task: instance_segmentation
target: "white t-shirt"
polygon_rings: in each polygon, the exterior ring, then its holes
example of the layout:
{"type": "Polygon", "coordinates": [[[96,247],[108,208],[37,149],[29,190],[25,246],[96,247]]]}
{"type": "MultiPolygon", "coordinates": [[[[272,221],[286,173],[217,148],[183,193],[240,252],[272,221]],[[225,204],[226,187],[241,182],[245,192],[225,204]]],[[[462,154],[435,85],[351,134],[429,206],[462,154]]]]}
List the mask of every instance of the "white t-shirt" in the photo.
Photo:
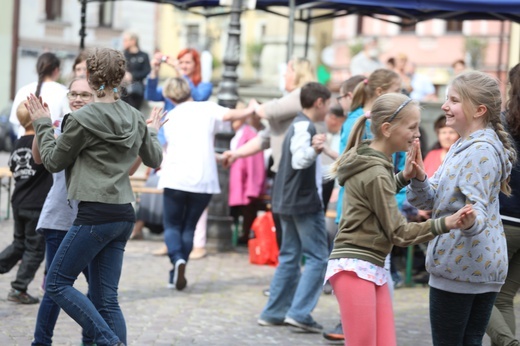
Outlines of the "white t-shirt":
{"type": "MultiPolygon", "coordinates": [[[[44,102],[48,104],[51,113],[51,117],[54,127],[60,127],[64,115],[71,112],[70,111],[68,100],[66,95],[69,90],[63,85],[53,81],[42,83],[40,95],[44,102]]],[[[18,134],[18,138],[24,135],[25,129],[21,126],[16,114],[16,111],[21,102],[26,101],[29,95],[36,92],[37,82],[33,82],[19,89],[14,99],[9,120],[13,125],[18,134]]]]}
{"type": "Polygon", "coordinates": [[[167,188],[190,192],[214,194],[220,192],[214,148],[214,138],[216,126],[221,125],[223,116],[230,110],[211,101],[198,102],[188,101],[177,106],[167,114],[168,121],[164,124],[164,132],[167,144],[166,151],[161,169],[162,173],[158,184],[158,188],[167,188]]]}

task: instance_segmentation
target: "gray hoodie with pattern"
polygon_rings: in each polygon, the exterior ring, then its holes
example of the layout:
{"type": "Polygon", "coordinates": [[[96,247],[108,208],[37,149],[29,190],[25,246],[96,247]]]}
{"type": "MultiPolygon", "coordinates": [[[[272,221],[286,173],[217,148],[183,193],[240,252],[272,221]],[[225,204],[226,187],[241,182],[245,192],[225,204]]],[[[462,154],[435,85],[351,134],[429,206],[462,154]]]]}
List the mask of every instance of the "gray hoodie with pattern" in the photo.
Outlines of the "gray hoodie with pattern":
{"type": "Polygon", "coordinates": [[[408,201],[419,209],[432,210],[432,219],[453,214],[466,204],[471,203],[477,215],[474,225],[466,230],[455,229],[438,236],[429,242],[426,260],[426,267],[430,274],[429,286],[450,292],[476,294],[488,292],[498,292],[504,282],[508,267],[507,247],[499,211],[499,196],[501,182],[507,179],[511,171],[511,164],[508,159],[508,154],[493,129],[487,128],[473,133],[466,139],[459,139],[450,149],[443,162],[434,175],[423,182],[413,179],[407,190],[408,201]]]}

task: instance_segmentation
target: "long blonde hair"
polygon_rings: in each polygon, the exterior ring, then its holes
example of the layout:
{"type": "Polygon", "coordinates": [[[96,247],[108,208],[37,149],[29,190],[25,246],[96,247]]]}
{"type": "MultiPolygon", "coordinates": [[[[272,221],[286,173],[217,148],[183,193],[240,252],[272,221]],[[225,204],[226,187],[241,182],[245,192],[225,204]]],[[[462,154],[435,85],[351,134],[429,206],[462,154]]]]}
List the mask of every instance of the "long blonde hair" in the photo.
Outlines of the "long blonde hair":
{"type": "MultiPolygon", "coordinates": [[[[508,158],[513,166],[517,159],[517,154],[510,135],[506,131],[501,121],[500,116],[502,102],[499,82],[497,79],[479,71],[469,71],[459,75],[452,81],[451,86],[459,95],[465,115],[469,117],[473,110],[480,105],[486,106],[487,110],[483,116],[484,126],[491,125],[508,153],[508,158]]],[[[511,188],[509,185],[509,179],[501,182],[501,190],[506,196],[511,196],[511,188]]]]}
{"type": "Polygon", "coordinates": [[[315,70],[312,64],[309,59],[303,58],[292,58],[289,62],[292,66],[294,73],[294,82],[295,88],[299,88],[308,83],[309,82],[313,82],[317,80],[315,70]]]}
{"type": "Polygon", "coordinates": [[[376,140],[382,137],[382,132],[381,128],[384,123],[390,123],[398,125],[401,119],[409,117],[414,108],[419,108],[419,104],[405,95],[396,93],[389,93],[379,96],[373,104],[369,117],[363,115],[357,120],[352,129],[345,149],[339,158],[331,165],[331,169],[328,175],[331,178],[336,178],[340,167],[345,164],[352,154],[357,148],[362,141],[367,121],[370,117],[370,129],[376,140]]]}

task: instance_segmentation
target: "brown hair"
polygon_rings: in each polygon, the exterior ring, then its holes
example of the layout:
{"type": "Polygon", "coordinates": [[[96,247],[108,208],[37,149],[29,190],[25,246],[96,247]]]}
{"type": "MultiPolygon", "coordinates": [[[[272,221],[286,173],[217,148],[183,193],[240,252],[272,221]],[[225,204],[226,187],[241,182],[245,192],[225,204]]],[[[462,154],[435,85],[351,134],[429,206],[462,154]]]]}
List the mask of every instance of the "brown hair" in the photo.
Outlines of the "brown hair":
{"type": "Polygon", "coordinates": [[[366,77],[362,75],[356,75],[351,77],[345,81],[341,84],[339,90],[342,95],[344,95],[350,92],[353,92],[355,88],[358,84],[366,79],[366,77]]]}
{"type": "MultiPolygon", "coordinates": [[[[491,125],[505,148],[509,155],[508,159],[513,164],[516,162],[517,154],[513,144],[509,135],[505,130],[500,118],[501,105],[502,103],[500,89],[498,80],[484,73],[477,71],[471,71],[460,74],[452,81],[451,86],[460,96],[462,108],[467,118],[478,106],[482,105],[487,108],[486,113],[483,115],[484,125],[491,125]]],[[[508,196],[512,193],[509,184],[509,179],[501,183],[501,191],[508,196]]]]}
{"type": "MultiPolygon", "coordinates": [[[[108,48],[95,48],[88,52],[87,63],[87,70],[89,74],[88,82],[99,98],[106,96],[105,90],[111,90],[119,87],[126,71],[126,61],[122,52],[108,48]]],[[[120,95],[116,92],[114,92],[114,99],[118,99],[120,95]]]]}
{"type": "Polygon", "coordinates": [[[508,99],[506,107],[506,123],[509,131],[514,137],[520,136],[520,64],[518,64],[512,68],[509,73],[509,80],[510,86],[508,95],[508,99]]]}
{"type": "Polygon", "coordinates": [[[323,85],[317,82],[310,82],[302,86],[300,94],[300,102],[303,109],[309,109],[313,107],[315,102],[320,98],[325,102],[330,98],[331,92],[323,85]]]}
{"type": "Polygon", "coordinates": [[[39,97],[41,93],[41,89],[43,81],[46,77],[50,77],[56,69],[60,67],[60,61],[54,53],[47,52],[40,55],[37,60],[36,68],[38,76],[38,82],[35,94],[36,97],[39,97]]]}
{"type": "Polygon", "coordinates": [[[175,104],[179,104],[188,100],[191,96],[191,91],[190,87],[188,83],[184,78],[178,77],[174,77],[172,78],[168,78],[163,88],[163,96],[172,100],[175,104]]]}
{"type": "Polygon", "coordinates": [[[399,80],[399,75],[395,72],[391,70],[387,69],[377,69],[371,74],[369,78],[364,80],[358,84],[354,90],[352,99],[351,110],[354,110],[360,107],[363,107],[366,102],[375,96],[376,90],[377,88],[381,88],[384,91],[389,89],[396,80],[399,80]]]}
{"type": "Polygon", "coordinates": [[[437,134],[438,133],[440,129],[446,127],[446,116],[443,114],[442,114],[435,120],[434,125],[434,130],[437,134]]]}
{"type": "Polygon", "coordinates": [[[87,60],[88,56],[88,53],[84,50],[83,50],[79,52],[79,53],[76,57],[72,66],[72,71],[74,74],[76,66],[82,62],[87,60]]]}
{"type": "MultiPolygon", "coordinates": [[[[376,139],[381,138],[382,134],[381,129],[383,123],[388,122],[398,125],[401,119],[408,117],[414,108],[419,108],[419,104],[405,95],[396,93],[389,93],[379,96],[375,101],[370,113],[370,118],[371,122],[370,127],[372,133],[376,139]]],[[[354,125],[350,133],[346,148],[339,158],[332,164],[329,174],[329,178],[336,178],[339,167],[345,164],[345,163],[352,154],[351,148],[357,148],[361,142],[364,134],[367,118],[366,116],[360,116],[354,125]]]]}

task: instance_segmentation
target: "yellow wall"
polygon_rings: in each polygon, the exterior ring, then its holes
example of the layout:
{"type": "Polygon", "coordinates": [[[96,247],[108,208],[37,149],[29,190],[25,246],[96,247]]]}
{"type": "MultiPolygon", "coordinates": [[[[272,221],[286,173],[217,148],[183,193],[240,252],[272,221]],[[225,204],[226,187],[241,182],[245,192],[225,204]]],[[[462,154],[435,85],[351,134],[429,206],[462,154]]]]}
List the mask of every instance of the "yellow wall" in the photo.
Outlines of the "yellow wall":
{"type": "Polygon", "coordinates": [[[510,41],[509,39],[510,44],[509,67],[510,68],[514,67],[516,64],[520,63],[520,24],[516,23],[512,23],[511,30],[510,41]]]}
{"type": "Polygon", "coordinates": [[[2,59],[2,64],[0,64],[0,76],[4,76],[0,80],[0,110],[6,106],[10,98],[11,62],[12,36],[14,1],[16,0],[4,0],[2,3],[2,11],[0,11],[0,51],[4,53],[2,59]]]}

